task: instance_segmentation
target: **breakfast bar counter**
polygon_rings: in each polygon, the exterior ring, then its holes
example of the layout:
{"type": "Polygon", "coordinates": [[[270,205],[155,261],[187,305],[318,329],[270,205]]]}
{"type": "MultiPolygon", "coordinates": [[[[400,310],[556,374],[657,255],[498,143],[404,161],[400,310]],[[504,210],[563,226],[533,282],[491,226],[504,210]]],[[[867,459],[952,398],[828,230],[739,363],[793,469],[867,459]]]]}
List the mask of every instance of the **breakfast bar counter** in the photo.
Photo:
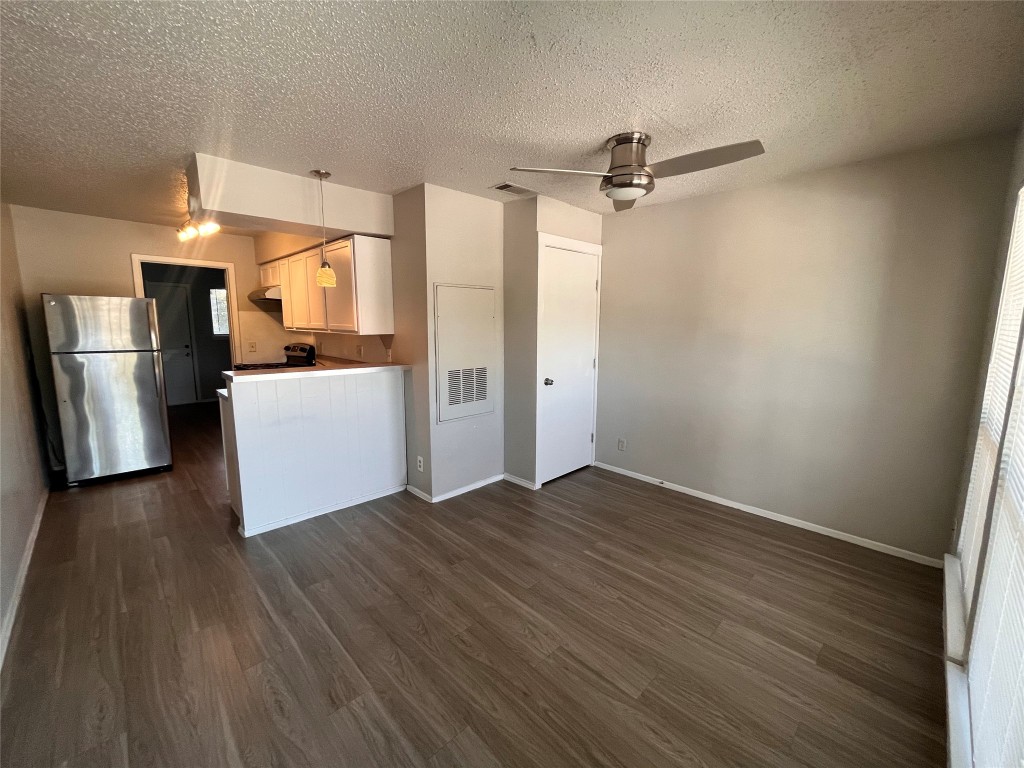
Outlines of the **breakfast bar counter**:
{"type": "Polygon", "coordinates": [[[407,365],[328,360],[317,366],[225,372],[226,389],[219,394],[226,473],[232,507],[239,517],[241,534],[250,536],[403,490],[406,485],[405,416],[404,379],[407,365]]]}

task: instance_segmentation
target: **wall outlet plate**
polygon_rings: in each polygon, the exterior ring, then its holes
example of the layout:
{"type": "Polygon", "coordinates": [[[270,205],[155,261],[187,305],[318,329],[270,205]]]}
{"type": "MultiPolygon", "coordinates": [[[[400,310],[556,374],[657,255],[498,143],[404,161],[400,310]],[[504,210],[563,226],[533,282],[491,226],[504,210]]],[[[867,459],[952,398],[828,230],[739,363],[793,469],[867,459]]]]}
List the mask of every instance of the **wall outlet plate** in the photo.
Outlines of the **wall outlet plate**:
{"type": "Polygon", "coordinates": [[[256,342],[249,342],[248,345],[248,351],[254,354],[257,350],[257,346],[256,342]]]}
{"type": "Polygon", "coordinates": [[[624,438],[619,438],[617,441],[617,449],[620,451],[626,451],[627,443],[624,438]]]}
{"type": "Polygon", "coordinates": [[[417,470],[421,472],[424,471],[424,461],[422,456],[417,456],[416,462],[417,470]]]}

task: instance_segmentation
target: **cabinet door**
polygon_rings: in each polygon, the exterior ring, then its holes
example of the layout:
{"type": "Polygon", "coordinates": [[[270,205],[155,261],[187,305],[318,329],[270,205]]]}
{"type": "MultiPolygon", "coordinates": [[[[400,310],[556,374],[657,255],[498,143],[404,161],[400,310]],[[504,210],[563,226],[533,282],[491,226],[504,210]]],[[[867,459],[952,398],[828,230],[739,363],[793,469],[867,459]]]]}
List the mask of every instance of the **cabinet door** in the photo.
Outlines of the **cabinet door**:
{"type": "Polygon", "coordinates": [[[278,286],[281,285],[280,270],[280,262],[275,261],[261,266],[260,271],[260,279],[262,287],[278,286]]]}
{"type": "Polygon", "coordinates": [[[305,256],[299,255],[288,259],[289,289],[289,295],[291,299],[291,314],[292,322],[291,327],[300,328],[308,328],[310,320],[309,297],[305,271],[305,256]]]}
{"type": "Polygon", "coordinates": [[[322,261],[321,251],[318,249],[303,255],[305,266],[305,281],[308,300],[308,323],[305,327],[312,329],[327,329],[327,319],[324,293],[326,289],[319,287],[316,283],[316,273],[322,261]]]}
{"type": "Polygon", "coordinates": [[[291,328],[295,327],[293,310],[294,310],[294,300],[291,293],[291,283],[288,259],[284,259],[279,262],[279,276],[282,294],[282,317],[283,325],[287,328],[291,328]]]}
{"type": "Polygon", "coordinates": [[[327,328],[332,331],[349,332],[358,332],[356,305],[356,287],[352,246],[350,242],[346,241],[329,246],[326,250],[326,257],[337,277],[337,287],[324,289],[326,300],[326,310],[327,328]]]}

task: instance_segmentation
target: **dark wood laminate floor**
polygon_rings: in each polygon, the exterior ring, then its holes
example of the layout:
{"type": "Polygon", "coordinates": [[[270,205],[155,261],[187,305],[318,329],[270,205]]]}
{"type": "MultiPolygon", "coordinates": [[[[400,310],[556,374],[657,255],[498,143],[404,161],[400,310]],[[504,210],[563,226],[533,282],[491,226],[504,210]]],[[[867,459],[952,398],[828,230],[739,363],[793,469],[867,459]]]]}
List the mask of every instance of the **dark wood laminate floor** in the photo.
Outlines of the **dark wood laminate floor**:
{"type": "Polygon", "coordinates": [[[945,761],[940,572],[590,468],[533,492],[502,482],[434,506],[403,493],[243,541],[234,530],[225,495],[215,411],[202,407],[176,414],[174,472],[53,494],[45,514],[3,675],[2,762],[4,766],[472,766],[939,766],[945,761]]]}

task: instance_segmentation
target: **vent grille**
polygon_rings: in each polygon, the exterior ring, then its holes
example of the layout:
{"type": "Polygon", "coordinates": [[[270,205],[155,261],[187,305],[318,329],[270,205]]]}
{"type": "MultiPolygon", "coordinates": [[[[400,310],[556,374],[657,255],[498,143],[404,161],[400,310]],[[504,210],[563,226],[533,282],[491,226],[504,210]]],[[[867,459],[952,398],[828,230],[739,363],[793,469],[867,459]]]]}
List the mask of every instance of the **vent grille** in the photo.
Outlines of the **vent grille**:
{"type": "Polygon", "coordinates": [[[533,196],[537,194],[537,192],[521,186],[509,182],[505,182],[493,186],[492,189],[516,196],[533,196]]]}
{"type": "Polygon", "coordinates": [[[487,400],[488,393],[488,367],[478,367],[476,368],[455,369],[447,371],[448,389],[448,405],[452,406],[487,400]]]}

